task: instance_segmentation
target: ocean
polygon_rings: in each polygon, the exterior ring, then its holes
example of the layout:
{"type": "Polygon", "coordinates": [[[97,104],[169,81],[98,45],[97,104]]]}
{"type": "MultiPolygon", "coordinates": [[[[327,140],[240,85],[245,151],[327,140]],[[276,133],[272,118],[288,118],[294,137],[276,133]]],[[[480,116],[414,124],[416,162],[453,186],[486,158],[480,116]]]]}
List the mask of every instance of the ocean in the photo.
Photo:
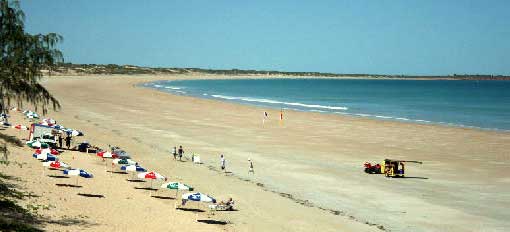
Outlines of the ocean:
{"type": "Polygon", "coordinates": [[[510,132],[510,81],[443,80],[395,80],[355,79],[239,79],[235,80],[195,80],[159,81],[142,84],[143,86],[174,94],[191,96],[286,110],[293,110],[345,115],[370,118],[381,120],[392,120],[416,123],[437,124],[460,127],[477,128],[510,132]]]}

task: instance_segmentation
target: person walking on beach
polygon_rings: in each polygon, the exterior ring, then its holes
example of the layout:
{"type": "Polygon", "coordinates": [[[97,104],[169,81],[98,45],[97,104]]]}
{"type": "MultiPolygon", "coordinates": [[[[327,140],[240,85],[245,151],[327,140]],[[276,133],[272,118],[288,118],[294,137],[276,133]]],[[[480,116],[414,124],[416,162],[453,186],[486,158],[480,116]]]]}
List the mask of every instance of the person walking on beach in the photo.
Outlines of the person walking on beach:
{"type": "Polygon", "coordinates": [[[251,174],[250,173],[254,174],[254,169],[252,160],[249,158],[248,160],[250,164],[249,168],[249,172],[247,173],[251,174]]]}
{"type": "Polygon", "coordinates": [[[175,145],[173,148],[173,154],[174,160],[176,160],[177,154],[177,149],[175,145]]]}
{"type": "Polygon", "coordinates": [[[226,161],[222,153],[220,156],[220,160],[221,170],[225,172],[226,172],[225,167],[226,169],[225,165],[226,167],[226,161]]]}
{"type": "Polygon", "coordinates": [[[178,153],[180,162],[181,160],[182,162],[182,158],[184,151],[182,147],[182,146],[183,145],[179,146],[178,153]]]}
{"type": "Polygon", "coordinates": [[[280,114],[280,122],[279,120],[280,124],[279,122],[280,126],[283,124],[283,109],[281,109],[280,114]]]}
{"type": "Polygon", "coordinates": [[[268,118],[268,114],[267,111],[264,111],[263,118],[263,124],[265,124],[265,122],[268,118]]]}

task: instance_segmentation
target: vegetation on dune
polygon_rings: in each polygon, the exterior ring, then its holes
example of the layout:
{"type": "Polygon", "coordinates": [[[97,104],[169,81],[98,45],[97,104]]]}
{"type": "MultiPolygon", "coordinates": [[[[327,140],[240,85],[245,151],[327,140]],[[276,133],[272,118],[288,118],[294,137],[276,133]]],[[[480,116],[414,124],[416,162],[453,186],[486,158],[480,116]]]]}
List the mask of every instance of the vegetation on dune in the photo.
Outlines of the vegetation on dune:
{"type": "Polygon", "coordinates": [[[19,106],[26,102],[33,104],[36,108],[40,107],[45,114],[50,105],[55,110],[61,107],[58,101],[38,82],[43,75],[42,70],[53,70],[56,64],[63,61],[62,53],[54,47],[64,39],[60,35],[53,33],[32,35],[24,31],[24,14],[19,5],[19,1],[0,0],[0,54],[1,58],[0,67],[0,112],[5,112],[6,108],[13,102],[19,106]]]}
{"type": "Polygon", "coordinates": [[[190,68],[160,68],[143,67],[131,65],[101,64],[84,64],[60,63],[53,71],[53,73],[64,75],[74,74],[83,75],[91,74],[106,75],[116,74],[129,75],[150,74],[154,75],[177,74],[194,74],[217,75],[242,76],[255,75],[280,76],[311,77],[358,77],[381,78],[399,78],[422,79],[443,79],[447,78],[451,79],[496,80],[506,80],[510,79],[510,76],[495,75],[463,74],[462,75],[456,74],[445,76],[420,76],[398,75],[363,74],[343,74],[316,72],[286,72],[278,71],[256,70],[226,69],[212,69],[190,68]]]}

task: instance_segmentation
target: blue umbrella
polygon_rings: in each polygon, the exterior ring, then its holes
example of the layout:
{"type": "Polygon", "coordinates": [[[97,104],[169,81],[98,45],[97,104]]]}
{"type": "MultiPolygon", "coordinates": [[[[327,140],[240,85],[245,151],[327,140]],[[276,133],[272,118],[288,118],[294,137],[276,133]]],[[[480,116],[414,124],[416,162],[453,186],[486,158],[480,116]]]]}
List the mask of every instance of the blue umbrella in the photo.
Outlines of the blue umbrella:
{"type": "Polygon", "coordinates": [[[93,175],[89,173],[84,170],[80,169],[70,169],[66,170],[63,170],[63,174],[68,175],[80,176],[84,178],[92,178],[93,176],[93,175]]]}
{"type": "MultiPolygon", "coordinates": [[[[66,170],[63,170],[63,174],[67,175],[80,176],[84,178],[92,178],[93,176],[93,175],[89,173],[84,170],[80,169],[70,169],[66,170]]],[[[78,183],[78,178],[76,178],[76,186],[78,183]]]]}
{"type": "Polygon", "coordinates": [[[79,175],[84,178],[92,178],[93,176],[92,174],[87,172],[83,170],[80,170],[80,174],[79,175]]]}
{"type": "Polygon", "coordinates": [[[216,203],[216,200],[212,197],[202,193],[196,192],[198,193],[186,193],[182,195],[182,199],[190,200],[192,201],[196,201],[209,202],[216,203]]]}
{"type": "Polygon", "coordinates": [[[44,161],[56,161],[59,159],[55,156],[50,154],[40,154],[34,153],[33,156],[34,158],[43,160],[44,161]]]}
{"type": "Polygon", "coordinates": [[[129,165],[127,166],[121,166],[121,168],[120,169],[124,171],[129,171],[142,172],[146,172],[146,169],[140,166],[136,165],[129,165]]]}

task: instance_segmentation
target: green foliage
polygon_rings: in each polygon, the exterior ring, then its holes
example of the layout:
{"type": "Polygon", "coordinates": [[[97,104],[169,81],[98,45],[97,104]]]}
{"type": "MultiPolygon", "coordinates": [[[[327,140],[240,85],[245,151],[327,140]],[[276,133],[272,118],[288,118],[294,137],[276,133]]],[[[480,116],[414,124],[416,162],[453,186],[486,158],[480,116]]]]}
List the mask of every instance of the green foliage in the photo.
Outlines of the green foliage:
{"type": "Polygon", "coordinates": [[[14,101],[19,107],[25,102],[34,104],[36,108],[41,107],[44,114],[47,112],[48,106],[52,106],[54,110],[60,108],[60,103],[38,82],[43,75],[42,70],[47,69],[51,71],[57,63],[63,62],[63,58],[62,53],[54,47],[64,39],[61,36],[54,33],[30,35],[24,31],[24,15],[17,1],[0,0],[0,56],[1,60],[0,65],[0,111],[5,111],[7,107],[14,101]]]}
{"type": "Polygon", "coordinates": [[[187,74],[191,73],[198,74],[223,75],[233,76],[264,75],[287,77],[335,77],[388,78],[424,79],[455,79],[478,80],[510,80],[510,76],[494,75],[465,74],[461,75],[456,74],[449,76],[420,76],[398,75],[364,74],[345,74],[314,72],[287,72],[277,71],[255,70],[227,69],[217,69],[185,68],[156,68],[135,66],[133,65],[120,65],[110,64],[106,65],[98,64],[83,64],[61,63],[55,68],[55,72],[61,74],[91,74],[106,75],[117,74],[128,75],[149,74],[156,75],[161,74],[165,75],[180,74],[187,74]]]}

